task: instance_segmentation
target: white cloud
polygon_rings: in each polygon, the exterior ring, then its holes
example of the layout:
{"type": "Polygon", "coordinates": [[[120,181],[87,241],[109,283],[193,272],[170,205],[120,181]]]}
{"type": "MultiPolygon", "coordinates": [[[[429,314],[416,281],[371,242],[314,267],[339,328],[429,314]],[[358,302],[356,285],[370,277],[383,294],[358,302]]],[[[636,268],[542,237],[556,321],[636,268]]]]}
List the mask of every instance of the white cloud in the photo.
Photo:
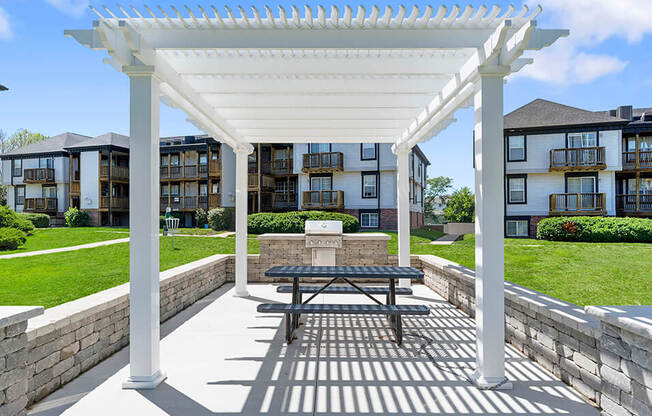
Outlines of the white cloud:
{"type": "Polygon", "coordinates": [[[518,76],[525,76],[554,84],[562,85],[589,83],[601,77],[621,72],[629,63],[615,56],[592,51],[608,38],[620,38],[631,44],[640,42],[646,34],[652,34],[652,7],[641,6],[650,0],[527,0],[528,5],[540,3],[544,10],[541,17],[550,21],[546,26],[570,29],[570,36],[566,39],[560,39],[552,46],[536,53],[533,64],[524,68],[518,76]]]}
{"type": "Polygon", "coordinates": [[[86,11],[89,5],[89,0],[44,0],[48,3],[63,13],[70,16],[75,17],[81,17],[86,11]]]}
{"type": "Polygon", "coordinates": [[[5,40],[10,39],[13,35],[9,19],[9,16],[3,8],[0,8],[0,40],[5,40]]]}

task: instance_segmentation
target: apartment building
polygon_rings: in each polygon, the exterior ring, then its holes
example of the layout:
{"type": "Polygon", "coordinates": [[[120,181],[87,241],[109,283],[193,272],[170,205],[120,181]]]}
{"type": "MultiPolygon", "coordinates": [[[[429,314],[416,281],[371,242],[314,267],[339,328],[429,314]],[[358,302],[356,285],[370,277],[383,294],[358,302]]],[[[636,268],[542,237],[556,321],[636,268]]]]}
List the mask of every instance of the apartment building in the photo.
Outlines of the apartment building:
{"type": "MultiPolygon", "coordinates": [[[[359,219],[364,229],[397,229],[396,158],[388,144],[257,144],[249,157],[248,196],[249,213],[315,209],[350,213],[359,219]]],[[[129,138],[115,133],[108,133],[94,138],[67,133],[36,144],[35,150],[29,146],[2,156],[3,172],[17,172],[22,163],[31,165],[48,149],[55,151],[60,169],[60,201],[43,200],[33,205],[43,208],[32,212],[43,212],[60,218],[69,206],[89,211],[94,225],[127,226],[129,218],[129,138]]],[[[235,207],[235,155],[231,148],[205,135],[195,136],[163,137],[160,141],[160,207],[162,214],[168,207],[175,212],[180,212],[183,226],[192,226],[197,208],[235,207]]],[[[411,224],[415,228],[424,224],[423,202],[428,160],[416,146],[410,156],[410,184],[411,224]]],[[[7,203],[20,212],[25,191],[18,177],[5,173],[2,178],[18,198],[11,198],[7,203]],[[7,179],[15,179],[17,187],[7,179]]],[[[35,194],[37,188],[30,188],[28,194],[35,194]]],[[[43,195],[55,192],[48,188],[43,195]]]]}
{"type": "Polygon", "coordinates": [[[91,137],[70,133],[66,133],[49,138],[48,140],[27,145],[19,149],[0,155],[2,163],[2,184],[7,186],[7,205],[19,212],[44,213],[51,215],[55,223],[63,218],[63,213],[69,208],[70,176],[69,154],[66,148],[89,139],[91,137]]]}
{"type": "Polygon", "coordinates": [[[652,108],[636,108],[621,106],[614,110],[592,111],[576,108],[541,99],[537,99],[504,116],[505,154],[505,235],[512,237],[536,236],[536,224],[543,218],[553,216],[588,215],[613,216],[652,216],[652,108]]]}

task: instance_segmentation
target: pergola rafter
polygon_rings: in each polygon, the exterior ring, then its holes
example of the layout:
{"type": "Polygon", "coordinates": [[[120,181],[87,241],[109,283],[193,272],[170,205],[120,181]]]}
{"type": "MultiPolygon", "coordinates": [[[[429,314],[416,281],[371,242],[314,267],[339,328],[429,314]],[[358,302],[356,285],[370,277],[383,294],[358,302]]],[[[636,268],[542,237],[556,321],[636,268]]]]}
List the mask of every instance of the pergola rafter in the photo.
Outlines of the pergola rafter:
{"type": "Polygon", "coordinates": [[[477,370],[473,380],[482,388],[509,387],[504,370],[503,229],[503,156],[502,102],[504,77],[533,61],[521,57],[524,51],[540,49],[567,35],[569,31],[537,29],[535,19],[542,9],[490,7],[397,7],[329,7],[279,8],[276,13],[269,7],[220,11],[215,7],[126,8],[118,6],[117,11],[92,9],[98,17],[91,30],[70,30],[65,33],[87,47],[109,52],[107,63],[130,76],[130,174],[130,216],[132,243],[130,247],[130,333],[131,375],[125,386],[131,388],[153,388],[164,378],[158,363],[158,100],[183,110],[197,127],[234,149],[236,160],[236,227],[235,294],[247,297],[247,164],[253,143],[345,142],[392,143],[397,162],[397,187],[399,266],[410,266],[409,152],[416,143],[431,139],[453,122],[456,109],[475,105],[477,370]]]}

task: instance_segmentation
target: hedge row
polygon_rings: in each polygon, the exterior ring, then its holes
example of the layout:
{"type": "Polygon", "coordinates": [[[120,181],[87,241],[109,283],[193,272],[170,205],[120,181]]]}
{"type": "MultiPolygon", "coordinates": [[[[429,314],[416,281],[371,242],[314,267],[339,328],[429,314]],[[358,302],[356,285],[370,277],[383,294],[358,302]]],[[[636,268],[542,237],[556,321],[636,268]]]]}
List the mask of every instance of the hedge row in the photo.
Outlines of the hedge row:
{"type": "Polygon", "coordinates": [[[554,241],[606,242],[629,242],[652,243],[652,220],[639,218],[593,217],[551,217],[540,220],[537,226],[537,238],[554,241]]]}
{"type": "Polygon", "coordinates": [[[50,225],[50,219],[49,215],[45,214],[31,213],[21,213],[20,216],[31,222],[36,228],[48,228],[50,225]]]}
{"type": "Polygon", "coordinates": [[[358,219],[351,215],[347,214],[316,211],[293,211],[295,212],[273,213],[264,213],[252,214],[248,216],[248,232],[252,234],[275,233],[304,233],[305,220],[333,220],[342,221],[343,225],[343,232],[348,233],[354,233],[359,231],[360,225],[358,219]]]}
{"type": "Polygon", "coordinates": [[[30,221],[23,217],[19,215],[8,207],[6,206],[0,206],[0,228],[12,228],[17,229],[29,234],[35,227],[30,221]]]}

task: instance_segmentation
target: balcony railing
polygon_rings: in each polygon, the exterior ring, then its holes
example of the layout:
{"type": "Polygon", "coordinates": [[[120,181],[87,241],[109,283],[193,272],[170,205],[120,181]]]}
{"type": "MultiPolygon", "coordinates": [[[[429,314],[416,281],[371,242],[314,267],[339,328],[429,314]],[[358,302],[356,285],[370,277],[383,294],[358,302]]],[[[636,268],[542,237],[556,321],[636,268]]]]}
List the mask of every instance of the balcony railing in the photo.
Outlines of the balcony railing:
{"type": "Polygon", "coordinates": [[[550,211],[551,215],[559,214],[570,215],[606,215],[605,193],[560,193],[560,194],[550,194],[550,211]]]}
{"type": "Polygon", "coordinates": [[[628,169],[652,169],[652,150],[639,150],[638,152],[634,151],[623,152],[623,168],[628,169]]]}
{"type": "Polygon", "coordinates": [[[40,183],[55,182],[55,168],[33,168],[31,169],[24,169],[24,173],[23,180],[25,182],[40,183]]]}
{"type": "Polygon", "coordinates": [[[194,210],[198,208],[203,208],[207,200],[208,200],[210,208],[220,206],[221,199],[219,194],[210,194],[212,195],[194,196],[160,196],[160,210],[163,211],[169,206],[173,210],[194,210]]]}
{"type": "Polygon", "coordinates": [[[29,212],[57,212],[57,198],[24,198],[24,211],[29,212]]]}
{"type": "Polygon", "coordinates": [[[297,194],[293,192],[288,193],[274,192],[272,200],[272,205],[274,209],[297,209],[297,194]]]}
{"type": "MultiPolygon", "coordinates": [[[[110,172],[112,179],[116,179],[129,180],[129,168],[124,166],[111,166],[110,172]]],[[[100,166],[100,177],[107,178],[109,174],[109,166],[100,166]]]]}
{"type": "Polygon", "coordinates": [[[340,152],[326,152],[324,153],[309,153],[303,155],[303,165],[302,172],[322,172],[343,171],[343,154],[340,152]]]}
{"type": "Polygon", "coordinates": [[[209,209],[210,208],[219,207],[221,204],[221,195],[219,194],[212,194],[208,195],[201,195],[198,197],[199,202],[199,206],[200,208],[204,208],[208,202],[209,209]]]}
{"type": "MultiPolygon", "coordinates": [[[[112,210],[125,210],[129,209],[129,201],[128,197],[111,197],[110,203],[112,210]]],[[[109,196],[100,196],[100,209],[109,209],[109,196]]]]}
{"type": "Polygon", "coordinates": [[[553,149],[550,152],[550,171],[567,170],[587,170],[606,169],[606,152],[605,147],[587,147],[585,148],[575,148],[553,149]]]}
{"type": "Polygon", "coordinates": [[[343,209],[344,205],[344,192],[340,190],[332,191],[334,190],[321,190],[319,191],[304,191],[302,195],[302,205],[303,209],[343,209]]]}
{"type": "MultiPolygon", "coordinates": [[[[261,175],[262,179],[262,184],[261,188],[272,189],[275,187],[275,181],[273,177],[264,174],[261,175]]],[[[248,174],[248,188],[259,188],[259,176],[256,174],[248,174]]]]}
{"type": "Polygon", "coordinates": [[[274,175],[291,174],[293,171],[293,159],[280,159],[272,161],[272,171],[274,175]]]}
{"type": "Polygon", "coordinates": [[[616,194],[616,210],[628,213],[652,213],[652,194],[639,194],[637,199],[637,194],[616,194]]]}
{"type": "Polygon", "coordinates": [[[77,181],[72,181],[70,186],[70,193],[73,194],[80,194],[80,183],[77,179],[77,181]]]}

